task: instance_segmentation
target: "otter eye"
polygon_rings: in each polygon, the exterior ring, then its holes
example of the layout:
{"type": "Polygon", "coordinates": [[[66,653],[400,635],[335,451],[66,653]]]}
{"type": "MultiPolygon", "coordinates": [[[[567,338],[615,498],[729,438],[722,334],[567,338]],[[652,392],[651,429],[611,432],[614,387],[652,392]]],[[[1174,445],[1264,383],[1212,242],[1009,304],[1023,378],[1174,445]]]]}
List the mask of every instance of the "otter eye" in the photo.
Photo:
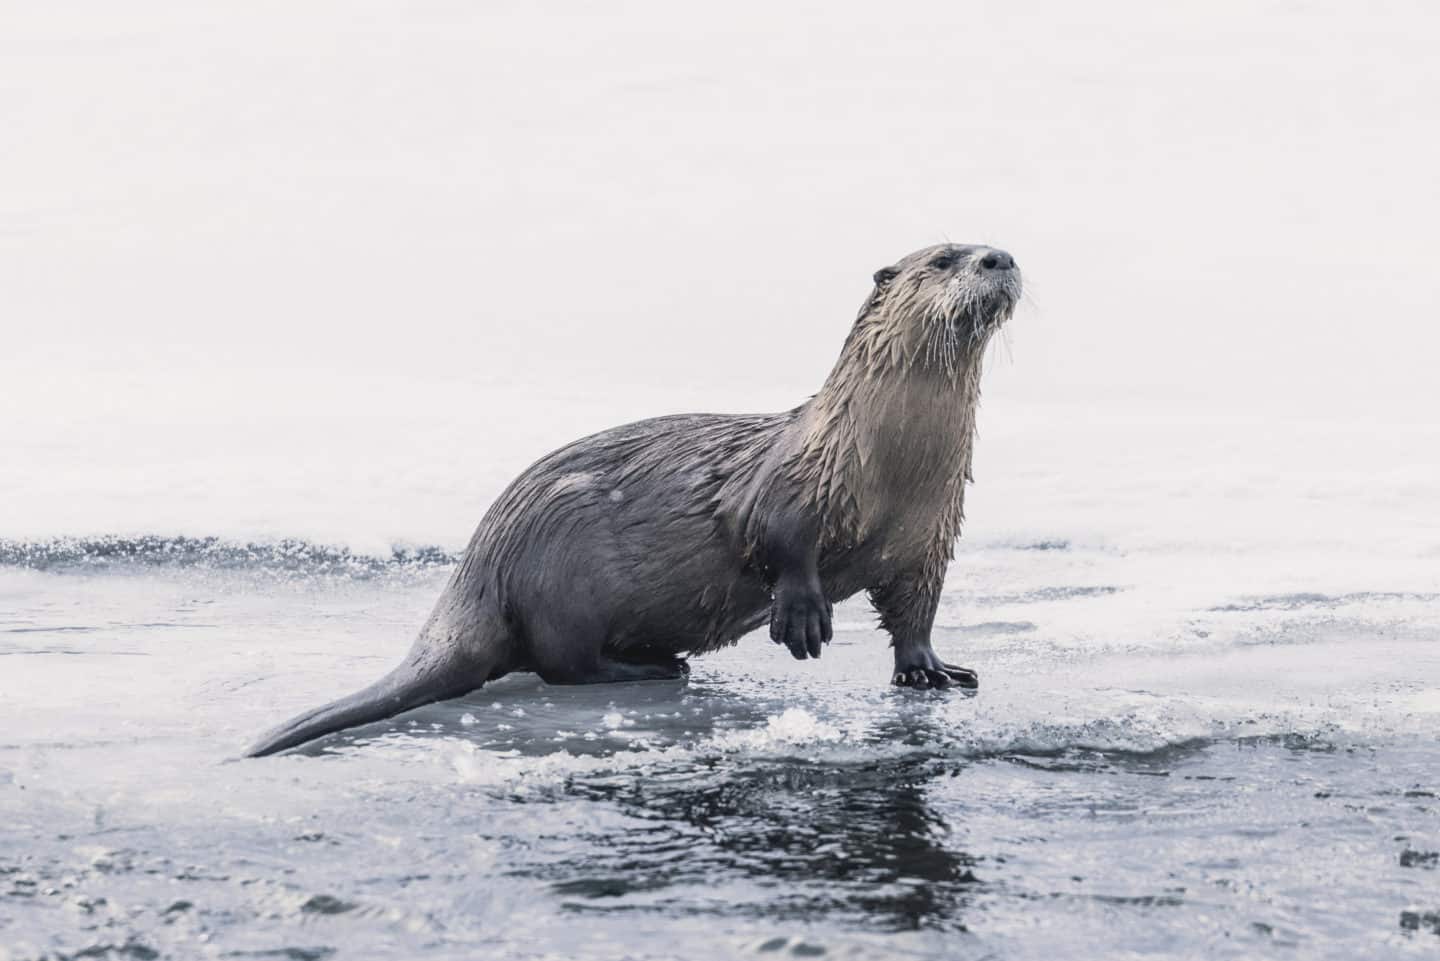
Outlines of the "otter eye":
{"type": "Polygon", "coordinates": [[[930,262],[930,266],[939,270],[947,270],[954,266],[957,258],[952,254],[943,254],[938,256],[930,262]]]}

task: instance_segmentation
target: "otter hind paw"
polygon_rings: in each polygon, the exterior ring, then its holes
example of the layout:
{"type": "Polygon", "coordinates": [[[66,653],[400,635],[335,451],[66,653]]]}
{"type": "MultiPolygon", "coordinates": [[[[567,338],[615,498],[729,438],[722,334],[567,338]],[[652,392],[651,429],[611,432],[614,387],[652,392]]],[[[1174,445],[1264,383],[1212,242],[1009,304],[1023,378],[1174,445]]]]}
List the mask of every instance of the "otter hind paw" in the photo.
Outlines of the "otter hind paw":
{"type": "Polygon", "coordinates": [[[973,670],[941,662],[937,659],[923,659],[915,663],[897,664],[891,683],[899,686],[922,690],[957,687],[964,690],[974,690],[978,688],[978,675],[973,670]]]}

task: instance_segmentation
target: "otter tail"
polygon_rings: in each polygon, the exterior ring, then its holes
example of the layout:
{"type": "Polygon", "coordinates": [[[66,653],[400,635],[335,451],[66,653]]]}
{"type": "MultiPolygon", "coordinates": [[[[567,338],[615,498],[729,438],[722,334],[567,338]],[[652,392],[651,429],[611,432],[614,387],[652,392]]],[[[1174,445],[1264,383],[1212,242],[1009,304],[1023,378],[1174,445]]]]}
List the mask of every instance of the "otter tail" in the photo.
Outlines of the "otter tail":
{"type": "Polygon", "coordinates": [[[480,687],[490,675],[495,665],[479,664],[479,658],[460,657],[451,649],[442,651],[416,650],[400,665],[380,680],[358,692],[300,715],[270,731],[247,749],[244,756],[259,757],[274,754],[337,731],[380,720],[429,703],[461,696],[480,687]]]}

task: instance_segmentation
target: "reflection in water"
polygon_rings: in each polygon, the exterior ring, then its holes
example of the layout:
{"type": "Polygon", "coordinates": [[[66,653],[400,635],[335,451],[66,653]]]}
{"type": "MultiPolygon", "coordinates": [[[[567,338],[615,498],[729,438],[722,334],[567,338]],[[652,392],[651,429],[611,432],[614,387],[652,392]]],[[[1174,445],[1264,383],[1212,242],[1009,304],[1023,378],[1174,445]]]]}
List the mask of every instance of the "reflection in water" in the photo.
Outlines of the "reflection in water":
{"type": "Polygon", "coordinates": [[[947,847],[948,829],[924,802],[927,782],[945,773],[945,766],[932,759],[910,758],[874,763],[839,764],[787,759],[725,763],[701,772],[655,772],[650,777],[598,778],[573,781],[569,790],[586,799],[612,803],[631,816],[659,824],[606,837],[587,837],[585,856],[546,866],[545,877],[581,911],[636,907],[623,899],[632,892],[670,890],[672,898],[648,897],[644,902],[655,909],[735,912],[781,918],[814,919],[822,915],[846,917],[891,929],[930,927],[963,928],[960,914],[978,882],[972,871],[975,859],[947,847]],[[720,904],[695,895],[687,886],[720,887],[732,879],[747,879],[761,897],[720,904]]]}
{"type": "MultiPolygon", "coordinates": [[[[831,920],[890,930],[929,928],[964,930],[963,911],[982,886],[973,871],[977,859],[951,847],[948,827],[925,800],[934,779],[961,773],[956,765],[923,751],[876,758],[871,750],[869,759],[844,760],[729,754],[625,772],[573,777],[566,785],[567,796],[616,808],[630,819],[628,828],[578,838],[558,860],[518,872],[550,882],[569,910],[595,912],[646,910],[671,914],[734,914],[778,920],[831,920]]],[[[871,744],[937,743],[921,709],[871,731],[871,744]]]]}
{"type": "Polygon", "coordinates": [[[522,799],[535,806],[578,804],[585,810],[567,820],[578,827],[545,853],[536,851],[510,866],[510,874],[547,882],[569,912],[651,912],[670,916],[726,914],[778,920],[834,920],[882,930],[929,929],[964,930],[963,911],[982,887],[973,870],[977,859],[952,848],[949,827],[926,802],[927,789],[937,778],[961,774],[958,764],[936,754],[946,742],[937,700],[896,697],[848,751],[817,758],[805,743],[784,743],[781,754],[690,749],[728,731],[754,731],[785,706],[731,688],[671,682],[604,687],[548,687],[531,677],[512,677],[465,698],[415,711],[401,720],[338,735],[298,753],[348,752],[353,745],[378,738],[462,739],[477,747],[522,757],[622,755],[641,742],[652,749],[684,744],[686,752],[637,765],[626,763],[573,773],[558,790],[522,799]]]}

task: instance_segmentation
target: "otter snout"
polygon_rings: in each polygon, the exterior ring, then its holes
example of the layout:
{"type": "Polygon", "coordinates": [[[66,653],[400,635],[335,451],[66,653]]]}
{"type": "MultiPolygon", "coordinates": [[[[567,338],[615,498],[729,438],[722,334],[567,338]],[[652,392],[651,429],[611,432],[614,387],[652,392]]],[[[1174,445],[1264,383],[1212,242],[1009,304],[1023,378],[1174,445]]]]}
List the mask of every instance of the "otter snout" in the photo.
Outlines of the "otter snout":
{"type": "Polygon", "coordinates": [[[980,258],[979,264],[982,269],[990,271],[1008,271],[1014,269],[1016,265],[1013,258],[1008,252],[992,248],[980,258]]]}
{"type": "Polygon", "coordinates": [[[970,257],[972,294],[966,308],[978,328],[994,329],[1007,321],[1019,298],[1021,290],[1021,278],[1019,269],[1012,255],[1003,249],[982,247],[974,250],[970,257]]]}

